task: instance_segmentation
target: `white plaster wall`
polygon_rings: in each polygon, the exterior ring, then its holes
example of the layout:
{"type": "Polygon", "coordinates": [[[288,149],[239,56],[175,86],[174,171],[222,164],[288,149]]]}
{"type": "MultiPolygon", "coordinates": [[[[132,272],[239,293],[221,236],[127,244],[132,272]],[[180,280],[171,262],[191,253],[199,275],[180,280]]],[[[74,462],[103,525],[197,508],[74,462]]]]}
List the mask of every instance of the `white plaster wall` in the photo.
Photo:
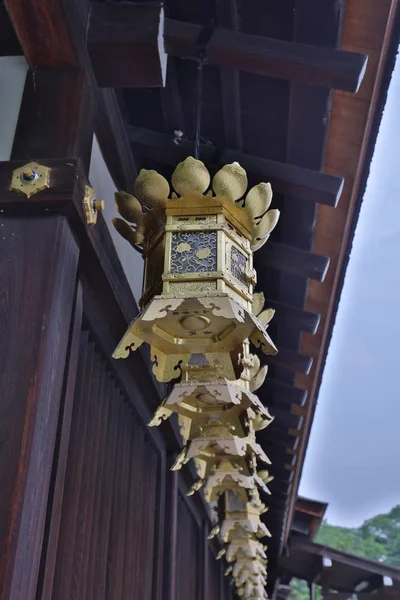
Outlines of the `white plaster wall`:
{"type": "MultiPolygon", "coordinates": [[[[95,190],[97,198],[105,200],[105,208],[103,215],[109,227],[115,247],[133,293],[136,300],[140,300],[142,286],[143,272],[143,260],[141,254],[132,248],[129,243],[122,238],[116,231],[112,223],[112,219],[119,216],[114,201],[114,194],[116,187],[108,170],[104,160],[96,137],[94,136],[89,174],[91,185],[95,190]]],[[[129,192],[132,190],[125,190],[129,192]]]]}
{"type": "Polygon", "coordinates": [[[11,152],[17,123],[28,66],[24,57],[0,57],[0,161],[6,161],[10,159],[11,152]]]}

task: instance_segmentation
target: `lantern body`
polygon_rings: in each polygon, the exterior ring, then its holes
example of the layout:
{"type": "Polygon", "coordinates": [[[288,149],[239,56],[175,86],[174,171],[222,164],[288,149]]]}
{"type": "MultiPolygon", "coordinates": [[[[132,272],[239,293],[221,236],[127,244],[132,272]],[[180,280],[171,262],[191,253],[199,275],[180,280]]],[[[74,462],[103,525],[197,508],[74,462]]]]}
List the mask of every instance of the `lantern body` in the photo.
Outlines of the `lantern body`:
{"type": "Polygon", "coordinates": [[[153,239],[148,240],[148,246],[145,250],[145,275],[142,305],[146,305],[160,288],[160,275],[162,271],[162,295],[193,297],[203,297],[227,294],[247,310],[251,310],[255,280],[255,272],[253,268],[253,254],[251,250],[251,233],[247,215],[237,206],[225,198],[199,195],[192,195],[184,198],[170,200],[166,208],[166,227],[153,239]]]}

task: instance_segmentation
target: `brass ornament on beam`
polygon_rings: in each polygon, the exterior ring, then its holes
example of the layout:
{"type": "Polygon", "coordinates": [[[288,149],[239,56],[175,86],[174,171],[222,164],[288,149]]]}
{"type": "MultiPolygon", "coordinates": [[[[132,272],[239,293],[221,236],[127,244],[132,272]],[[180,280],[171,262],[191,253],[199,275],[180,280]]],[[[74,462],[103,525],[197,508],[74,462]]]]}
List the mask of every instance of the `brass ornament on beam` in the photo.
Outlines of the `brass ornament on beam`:
{"type": "Polygon", "coordinates": [[[83,202],[83,207],[85,220],[87,225],[95,225],[97,222],[98,211],[104,210],[105,206],[105,202],[102,200],[96,199],[95,194],[95,190],[89,186],[85,185],[84,197],[83,202]]]}
{"type": "Polygon", "coordinates": [[[14,170],[12,174],[12,178],[10,187],[10,191],[21,193],[25,195],[29,198],[37,193],[50,187],[50,178],[51,168],[47,167],[36,162],[31,162],[14,170]]]}

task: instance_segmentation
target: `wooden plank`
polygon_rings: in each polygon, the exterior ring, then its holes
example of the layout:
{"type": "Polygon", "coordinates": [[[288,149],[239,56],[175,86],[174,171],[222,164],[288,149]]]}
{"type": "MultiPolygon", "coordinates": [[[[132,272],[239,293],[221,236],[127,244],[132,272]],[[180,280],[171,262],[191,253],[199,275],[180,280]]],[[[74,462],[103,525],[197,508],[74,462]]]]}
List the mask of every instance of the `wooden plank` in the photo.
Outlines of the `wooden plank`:
{"type": "Polygon", "coordinates": [[[116,470],[117,450],[119,437],[118,426],[119,407],[115,401],[117,394],[115,382],[110,378],[109,411],[109,423],[104,441],[104,445],[107,450],[104,469],[101,479],[101,496],[99,518],[99,526],[97,532],[97,540],[94,548],[96,559],[96,567],[93,591],[93,595],[88,597],[105,600],[105,592],[108,573],[108,549],[110,536],[111,516],[114,474],[116,470]]]}
{"type": "Polygon", "coordinates": [[[166,521],[169,517],[167,514],[167,486],[168,482],[167,473],[168,466],[167,461],[166,452],[164,448],[158,457],[157,474],[157,479],[156,512],[154,521],[155,533],[154,548],[155,546],[154,558],[153,595],[156,600],[162,600],[164,596],[164,576],[165,554],[166,521]]]}
{"type": "Polygon", "coordinates": [[[0,498],[0,555],[0,597],[15,600],[22,597],[31,600],[35,597],[41,549],[59,413],[75,291],[75,282],[79,252],[76,242],[65,218],[61,216],[40,217],[33,219],[2,213],[2,247],[0,263],[0,287],[2,297],[6,299],[0,316],[2,336],[0,348],[0,398],[0,440],[4,441],[0,455],[0,479],[3,483],[0,498]]]}
{"type": "Polygon", "coordinates": [[[167,57],[164,47],[164,11],[161,3],[116,4],[93,2],[91,7],[88,35],[88,50],[96,78],[100,87],[124,88],[149,87],[164,87],[166,78],[167,57]]]}
{"type": "Polygon", "coordinates": [[[94,122],[95,96],[87,75],[81,70],[35,69],[37,70],[28,72],[12,151],[12,160],[37,160],[51,158],[80,158],[84,164],[87,172],[89,167],[92,145],[94,122]]]}
{"type": "MultiPolygon", "coordinates": [[[[219,160],[226,163],[237,161],[249,172],[271,183],[275,192],[282,193],[290,193],[299,200],[305,199],[335,207],[339,200],[343,186],[343,178],[287,164],[247,155],[231,150],[225,150],[219,160]]],[[[193,153],[193,143],[185,139],[178,145],[173,143],[172,138],[161,133],[131,126],[127,126],[128,136],[132,143],[140,152],[143,156],[172,165],[193,153]]],[[[216,148],[202,144],[200,148],[200,158],[210,163],[216,161],[219,153],[216,148]]]]}
{"type": "MultiPolygon", "coordinates": [[[[224,128],[225,147],[236,150],[241,151],[243,145],[241,119],[240,84],[240,74],[237,69],[227,68],[221,68],[221,85],[224,128]]],[[[216,12],[218,27],[225,28],[234,31],[238,30],[238,23],[237,4],[236,0],[216,0],[216,12]]]]}
{"type": "Polygon", "coordinates": [[[113,403],[117,404],[118,419],[117,432],[117,451],[114,475],[112,482],[112,499],[110,525],[107,553],[108,553],[107,566],[106,591],[105,596],[107,598],[112,597],[117,590],[121,598],[121,589],[124,555],[124,539],[120,539],[120,526],[125,527],[125,523],[121,523],[120,518],[120,510],[124,513],[123,521],[126,516],[122,494],[122,488],[126,479],[126,472],[123,471],[126,466],[126,456],[125,452],[127,441],[126,407],[124,405],[122,397],[118,390],[113,398],[113,403]]]}
{"type": "MultiPolygon", "coordinates": [[[[233,68],[265,76],[279,78],[323,87],[356,92],[360,85],[367,65],[367,57],[361,54],[341,51],[257,36],[220,29],[215,29],[207,47],[210,64],[233,68]]],[[[167,53],[174,56],[188,57],[194,55],[195,45],[202,26],[166,19],[165,28],[165,41],[167,53]]]]}
{"type": "Polygon", "coordinates": [[[33,68],[69,68],[79,66],[80,58],[85,52],[85,39],[86,23],[90,4],[89,0],[3,0],[28,63],[33,68]]]}
{"type": "Polygon", "coordinates": [[[38,597],[48,598],[52,597],[53,584],[57,553],[57,548],[61,516],[61,511],[67,462],[73,410],[73,405],[78,364],[78,358],[82,359],[79,350],[81,342],[82,308],[82,290],[79,284],[77,292],[73,321],[73,327],[68,355],[69,359],[66,369],[66,375],[65,394],[60,412],[59,422],[54,461],[55,477],[54,491],[51,501],[48,516],[49,533],[43,551],[42,565],[43,569],[43,576],[39,578],[38,597]]]}
{"type": "MultiPolygon", "coordinates": [[[[176,597],[176,574],[178,521],[178,471],[173,471],[167,470],[166,513],[168,516],[166,523],[165,542],[165,555],[166,559],[164,573],[166,580],[166,595],[167,600],[174,600],[176,597]]],[[[167,469],[173,465],[176,459],[176,455],[171,455],[167,461],[167,469]]]]}
{"type": "Polygon", "coordinates": [[[84,559],[88,561],[87,571],[84,581],[84,587],[82,591],[82,597],[87,598],[99,598],[95,594],[95,582],[97,566],[99,559],[100,552],[97,551],[97,542],[99,535],[99,529],[102,530],[108,522],[101,520],[101,504],[102,500],[104,472],[106,468],[106,454],[112,450],[106,443],[108,430],[110,426],[111,398],[112,381],[106,365],[102,364],[100,370],[102,374],[102,380],[99,390],[99,407],[100,431],[98,441],[98,460],[94,483],[94,493],[92,523],[90,538],[87,538],[89,544],[88,557],[84,559]]]}
{"type": "Polygon", "coordinates": [[[81,536],[82,518],[79,512],[79,508],[82,504],[81,489],[85,484],[84,478],[85,468],[85,455],[88,426],[89,400],[91,381],[95,359],[95,352],[94,343],[88,341],[88,332],[82,332],[81,341],[81,352],[74,403],[73,422],[68,453],[67,471],[65,480],[62,513],[53,590],[54,597],[66,600],[72,596],[72,590],[75,589],[80,575],[79,564],[75,552],[79,549],[81,536]]]}
{"type": "Polygon", "coordinates": [[[84,435],[79,444],[79,457],[82,453],[82,475],[80,485],[74,492],[79,497],[76,521],[76,531],[73,552],[72,575],[71,579],[70,596],[74,598],[82,597],[82,590],[85,586],[87,573],[87,562],[88,558],[87,547],[90,540],[90,531],[93,512],[93,494],[94,490],[93,481],[96,469],[97,456],[95,452],[96,439],[99,422],[98,415],[98,395],[102,373],[100,367],[99,356],[95,347],[94,352],[92,368],[90,372],[85,374],[84,402],[87,406],[86,427],[84,435]]]}
{"type": "Polygon", "coordinates": [[[267,266],[307,278],[323,282],[329,266],[330,258],[283,244],[268,241],[263,247],[260,252],[263,261],[267,266]]]}

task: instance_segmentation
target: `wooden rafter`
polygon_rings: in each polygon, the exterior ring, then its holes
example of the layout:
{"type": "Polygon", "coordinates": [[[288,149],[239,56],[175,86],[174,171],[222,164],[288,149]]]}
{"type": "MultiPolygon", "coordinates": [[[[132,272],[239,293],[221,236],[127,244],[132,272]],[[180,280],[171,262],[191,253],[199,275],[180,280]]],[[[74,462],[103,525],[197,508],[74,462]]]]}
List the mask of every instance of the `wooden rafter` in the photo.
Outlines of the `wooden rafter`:
{"type": "Polygon", "coordinates": [[[307,279],[313,279],[323,282],[329,267],[330,258],[301,250],[292,246],[273,242],[267,242],[261,250],[263,260],[270,267],[301,276],[307,279]]]}
{"type": "MultiPolygon", "coordinates": [[[[241,119],[240,84],[240,74],[238,69],[226,67],[221,69],[221,86],[223,113],[225,147],[240,151],[243,145],[241,119]]],[[[216,0],[216,10],[218,26],[233,31],[237,31],[238,27],[237,0],[216,0]]]]}
{"type": "MultiPolygon", "coordinates": [[[[366,56],[359,54],[339,51],[255,36],[219,28],[213,32],[207,47],[210,63],[224,67],[242,70],[270,77],[276,77],[331,88],[354,92],[358,89],[366,67],[366,56]]],[[[134,59],[136,42],[143,38],[143,32],[136,22],[136,14],[141,10],[141,5],[104,3],[93,3],[91,25],[89,31],[89,39],[91,44],[95,41],[98,52],[103,55],[100,46],[103,45],[108,54],[105,68],[112,78],[112,64],[116,70],[115,78],[119,79],[120,68],[125,67],[124,80],[125,85],[135,85],[134,69],[129,69],[130,64],[134,59]]],[[[196,44],[202,29],[201,25],[166,18],[164,42],[167,54],[180,57],[192,57],[196,55],[196,44]]],[[[106,80],[112,85],[111,79],[106,80]]],[[[99,62],[98,69],[102,68],[99,62]]]]}
{"type": "Polygon", "coordinates": [[[255,175],[268,179],[276,192],[284,194],[289,193],[298,200],[309,200],[314,202],[331,206],[336,206],[340,198],[343,188],[344,182],[343,178],[285,163],[281,163],[267,159],[241,154],[227,150],[222,155],[221,162],[230,162],[236,160],[247,170],[255,175]]]}
{"type": "Polygon", "coordinates": [[[266,302],[267,306],[276,310],[276,313],[274,317],[274,323],[279,327],[284,325],[295,330],[315,334],[318,328],[320,320],[320,316],[318,314],[290,305],[284,304],[278,301],[268,298],[266,302]]]}
{"type": "MultiPolygon", "coordinates": [[[[220,29],[215,29],[207,48],[210,63],[224,67],[233,68],[269,77],[275,77],[325,87],[354,92],[358,90],[366,69],[367,56],[359,54],[339,51],[267,38],[220,29]]],[[[165,40],[167,53],[174,56],[188,57],[194,55],[196,42],[202,26],[167,19],[165,26],[165,40]]]]}
{"type": "Polygon", "coordinates": [[[312,365],[313,359],[297,352],[279,345],[279,351],[277,355],[267,357],[266,363],[271,365],[283,367],[295,372],[307,374],[309,373],[312,365]]]}
{"type": "Polygon", "coordinates": [[[303,405],[307,396],[307,390],[300,389],[281,382],[278,380],[267,377],[259,393],[261,400],[266,395],[273,393],[274,399],[278,404],[296,404],[303,405]]]}
{"type": "MultiPolygon", "coordinates": [[[[339,199],[343,188],[343,179],[319,172],[244,154],[229,150],[221,154],[216,147],[205,145],[200,145],[200,157],[210,163],[217,161],[225,163],[237,161],[250,173],[271,182],[275,191],[281,193],[290,193],[299,200],[305,199],[335,207],[339,199]]],[[[184,139],[179,145],[173,144],[172,138],[158,132],[127,126],[128,134],[132,144],[138,148],[143,156],[172,165],[188,156],[193,150],[193,142],[184,139]]]]}

